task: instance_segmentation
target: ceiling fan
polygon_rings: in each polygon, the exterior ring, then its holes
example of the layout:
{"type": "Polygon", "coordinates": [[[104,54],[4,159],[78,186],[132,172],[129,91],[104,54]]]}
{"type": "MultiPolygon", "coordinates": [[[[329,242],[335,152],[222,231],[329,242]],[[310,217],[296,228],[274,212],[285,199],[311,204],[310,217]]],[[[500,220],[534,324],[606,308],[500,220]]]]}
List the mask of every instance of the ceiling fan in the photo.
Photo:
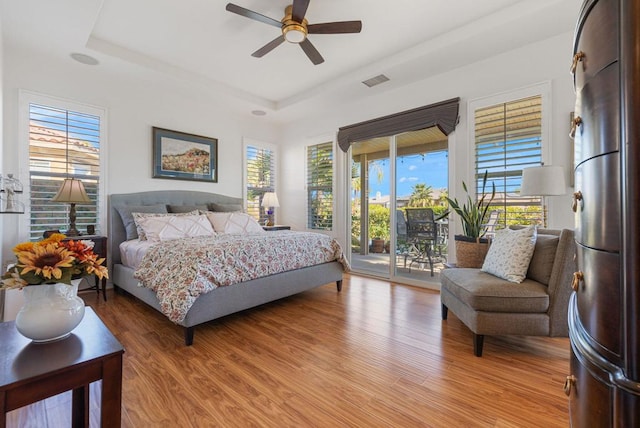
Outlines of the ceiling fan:
{"type": "Polygon", "coordinates": [[[349,21],[309,24],[304,17],[306,13],[310,0],[293,0],[293,4],[285,7],[285,16],[279,21],[258,13],[231,3],[227,3],[226,10],[233,13],[280,28],[282,34],[253,53],[252,56],[259,58],[268,53],[285,41],[299,44],[302,49],[315,66],[325,61],[307,37],[308,34],[331,34],[360,33],[362,26],[361,21],[349,21]]]}

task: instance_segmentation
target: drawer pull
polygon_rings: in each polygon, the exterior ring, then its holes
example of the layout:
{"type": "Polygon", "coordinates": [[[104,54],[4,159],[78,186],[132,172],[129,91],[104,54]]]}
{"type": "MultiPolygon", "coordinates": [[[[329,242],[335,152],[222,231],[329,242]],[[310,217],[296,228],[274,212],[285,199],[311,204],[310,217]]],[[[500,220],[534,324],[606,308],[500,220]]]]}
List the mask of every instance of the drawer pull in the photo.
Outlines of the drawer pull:
{"type": "Polygon", "coordinates": [[[577,132],[577,128],[582,125],[583,122],[581,117],[580,116],[576,116],[572,121],[569,135],[571,139],[575,138],[576,132],[577,132]]]}
{"type": "Polygon", "coordinates": [[[584,280],[584,276],[583,272],[579,271],[578,272],[574,272],[571,287],[573,291],[577,292],[579,291],[580,283],[584,280]]]}
{"type": "Polygon", "coordinates": [[[573,193],[572,211],[575,213],[576,213],[578,209],[578,205],[579,201],[582,201],[583,197],[581,191],[578,191],[573,193]]]}
{"type": "Polygon", "coordinates": [[[571,74],[575,75],[577,68],[578,63],[583,61],[583,60],[586,56],[585,52],[579,51],[573,57],[572,66],[571,64],[570,70],[571,74]]]}
{"type": "Polygon", "coordinates": [[[575,376],[572,375],[568,375],[570,376],[567,376],[563,388],[566,395],[569,396],[571,395],[571,391],[577,380],[575,376]]]}

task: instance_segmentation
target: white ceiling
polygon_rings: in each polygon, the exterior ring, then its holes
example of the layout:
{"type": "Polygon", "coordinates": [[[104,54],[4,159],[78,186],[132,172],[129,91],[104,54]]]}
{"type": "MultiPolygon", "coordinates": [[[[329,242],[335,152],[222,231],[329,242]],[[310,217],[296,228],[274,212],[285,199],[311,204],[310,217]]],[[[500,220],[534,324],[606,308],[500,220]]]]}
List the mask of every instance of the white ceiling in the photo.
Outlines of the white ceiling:
{"type": "MultiPolygon", "coordinates": [[[[392,79],[379,87],[397,87],[546,38],[572,30],[576,20],[580,1],[571,0],[311,0],[306,16],[309,23],[351,20],[361,20],[363,24],[361,34],[329,35],[309,35],[310,39],[326,61],[315,67],[298,46],[286,42],[262,58],[252,58],[250,54],[279,35],[280,29],[225,11],[225,0],[1,0],[2,28],[5,41],[67,58],[71,52],[83,52],[100,60],[99,67],[126,66],[155,70],[192,83],[222,90],[246,101],[252,106],[275,113],[330,96],[335,98],[365,96],[375,89],[366,88],[361,81],[382,73],[392,79]]],[[[280,21],[290,0],[232,0],[236,4],[280,21]]]]}

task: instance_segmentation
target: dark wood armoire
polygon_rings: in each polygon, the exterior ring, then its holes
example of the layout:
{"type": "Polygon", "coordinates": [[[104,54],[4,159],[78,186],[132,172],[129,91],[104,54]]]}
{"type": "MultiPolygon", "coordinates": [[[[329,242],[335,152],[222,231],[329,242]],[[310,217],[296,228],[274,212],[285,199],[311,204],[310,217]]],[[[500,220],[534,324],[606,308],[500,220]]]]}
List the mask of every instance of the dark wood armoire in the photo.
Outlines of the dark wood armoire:
{"type": "Polygon", "coordinates": [[[584,0],[575,32],[573,66],[576,105],[572,132],[575,138],[575,190],[573,208],[576,213],[577,271],[572,285],[574,289],[569,306],[569,325],[571,345],[571,368],[564,390],[569,395],[571,424],[575,427],[640,427],[640,0],[584,0]]]}

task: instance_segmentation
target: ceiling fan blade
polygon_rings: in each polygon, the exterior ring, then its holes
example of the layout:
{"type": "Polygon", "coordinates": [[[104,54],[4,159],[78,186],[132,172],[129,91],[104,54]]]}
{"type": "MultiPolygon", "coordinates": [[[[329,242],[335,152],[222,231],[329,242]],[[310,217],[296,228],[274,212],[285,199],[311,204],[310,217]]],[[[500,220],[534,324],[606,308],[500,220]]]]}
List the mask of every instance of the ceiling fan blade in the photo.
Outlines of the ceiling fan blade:
{"type": "Polygon", "coordinates": [[[260,58],[274,49],[285,41],[284,35],[280,35],[280,36],[268,43],[264,46],[253,53],[252,54],[253,57],[260,58]]]}
{"type": "Polygon", "coordinates": [[[236,5],[229,2],[226,6],[226,10],[228,11],[250,19],[258,21],[280,28],[282,27],[282,23],[279,21],[263,15],[245,8],[236,5]]]}
{"type": "Polygon", "coordinates": [[[344,21],[340,22],[335,22],[312,24],[308,24],[307,29],[309,34],[330,34],[353,33],[358,33],[361,31],[362,25],[361,21],[344,21]]]}
{"type": "Polygon", "coordinates": [[[307,38],[299,44],[305,53],[314,65],[320,64],[324,62],[324,59],[313,45],[307,38]]]}
{"type": "Polygon", "coordinates": [[[300,23],[302,22],[305,16],[310,0],[293,0],[292,11],[292,19],[300,23]]]}

